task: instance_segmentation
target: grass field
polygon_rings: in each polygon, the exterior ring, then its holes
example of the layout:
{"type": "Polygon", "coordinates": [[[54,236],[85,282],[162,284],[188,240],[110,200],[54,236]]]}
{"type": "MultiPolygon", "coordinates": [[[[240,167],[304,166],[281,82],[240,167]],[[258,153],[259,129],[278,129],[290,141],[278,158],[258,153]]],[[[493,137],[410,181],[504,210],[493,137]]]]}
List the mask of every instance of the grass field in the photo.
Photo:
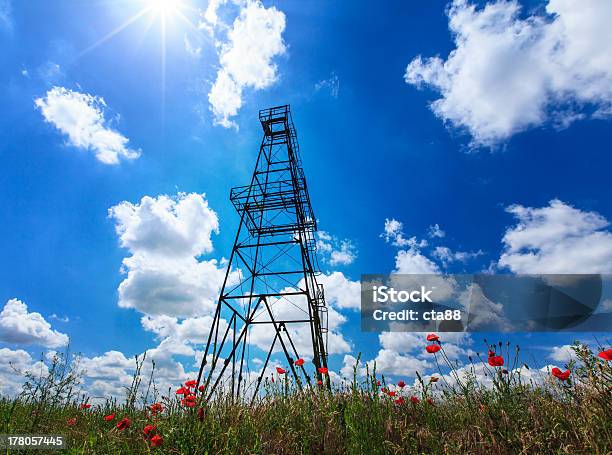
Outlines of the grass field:
{"type": "Polygon", "coordinates": [[[275,382],[267,381],[264,395],[253,404],[233,402],[228,396],[218,396],[205,404],[195,387],[182,386],[182,390],[156,395],[137,375],[124,403],[110,400],[103,404],[89,405],[88,398],[73,391],[79,376],[58,358],[47,376],[40,378],[30,376],[20,397],[0,400],[0,433],[62,434],[68,439],[65,453],[97,453],[101,454],[144,453],[202,454],[233,453],[299,454],[340,453],[363,454],[497,453],[504,454],[612,454],[612,369],[608,360],[611,352],[593,353],[584,345],[575,345],[579,360],[570,363],[568,372],[542,373],[538,381],[523,377],[527,367],[514,360],[507,366],[508,350],[502,355],[500,344],[472,365],[485,372],[492,381],[486,388],[468,374],[462,374],[445,355],[442,344],[433,342],[443,348],[433,356],[452,371],[430,377],[418,377],[415,387],[386,383],[385,378],[370,370],[365,378],[355,376],[352,383],[329,391],[322,385],[301,391],[284,375],[277,373],[275,382]]]}

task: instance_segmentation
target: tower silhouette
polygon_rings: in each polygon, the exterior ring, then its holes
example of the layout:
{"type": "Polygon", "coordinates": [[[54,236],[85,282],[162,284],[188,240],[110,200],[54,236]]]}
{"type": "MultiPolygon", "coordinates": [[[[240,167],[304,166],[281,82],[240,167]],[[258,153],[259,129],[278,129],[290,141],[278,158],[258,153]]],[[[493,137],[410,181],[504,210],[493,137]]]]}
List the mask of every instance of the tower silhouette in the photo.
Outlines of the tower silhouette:
{"type": "Polygon", "coordinates": [[[296,132],[288,105],[262,110],[258,114],[264,133],[250,185],[232,188],[229,198],[240,216],[240,221],[221,290],[197,380],[198,384],[204,379],[205,393],[209,399],[221,385],[235,397],[256,397],[272,356],[280,352],[285,365],[301,389],[304,377],[309,383],[311,378],[301,360],[296,366],[295,361],[304,357],[313,359],[315,377],[330,386],[327,377],[323,378],[318,368],[327,367],[327,311],[322,284],[318,283],[316,277],[319,273],[316,251],[316,223],[301,162],[296,132]],[[261,373],[250,373],[255,361],[261,373]]]}

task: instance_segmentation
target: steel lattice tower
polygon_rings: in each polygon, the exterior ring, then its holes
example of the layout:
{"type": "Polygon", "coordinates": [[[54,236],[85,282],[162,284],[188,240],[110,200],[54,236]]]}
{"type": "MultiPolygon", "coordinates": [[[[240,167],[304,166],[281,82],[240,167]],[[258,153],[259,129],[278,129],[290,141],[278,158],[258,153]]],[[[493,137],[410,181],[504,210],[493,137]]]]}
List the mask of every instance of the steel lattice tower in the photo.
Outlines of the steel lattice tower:
{"type": "Polygon", "coordinates": [[[220,384],[235,397],[248,396],[256,397],[267,367],[276,348],[284,355],[291,374],[301,389],[301,377],[310,378],[303,366],[293,365],[302,356],[313,358],[317,380],[323,380],[317,368],[327,366],[327,309],[322,285],[317,282],[318,268],[315,233],[317,229],[300,157],[296,131],[291,117],[290,106],[286,105],[259,111],[259,117],[264,133],[250,185],[232,188],[230,198],[240,217],[240,222],[218,301],[198,377],[200,385],[206,365],[210,365],[204,381],[207,398],[211,397],[220,384]],[[251,336],[258,339],[257,346],[267,354],[260,373],[256,380],[245,381],[245,374],[251,380],[250,367],[251,336]],[[294,340],[296,333],[300,333],[302,340],[309,339],[307,352],[299,352],[294,340]]]}

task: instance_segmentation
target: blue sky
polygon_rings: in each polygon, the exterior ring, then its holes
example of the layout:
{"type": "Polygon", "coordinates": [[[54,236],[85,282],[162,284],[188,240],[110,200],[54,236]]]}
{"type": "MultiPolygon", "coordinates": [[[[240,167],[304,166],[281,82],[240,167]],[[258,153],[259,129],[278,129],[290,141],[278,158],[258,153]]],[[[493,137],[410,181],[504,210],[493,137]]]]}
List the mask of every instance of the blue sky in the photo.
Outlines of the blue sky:
{"type": "MultiPolygon", "coordinates": [[[[148,349],[166,360],[168,381],[190,375],[198,348],[197,339],[175,331],[190,318],[197,328],[205,315],[168,312],[173,321],[146,330],[140,318],[160,316],[147,313],[146,302],[122,305],[119,285],[130,277],[120,271],[124,258],[151,254],[135,240],[126,239],[117,231],[144,213],[143,196],[160,205],[163,194],[175,208],[187,193],[204,218],[176,219],[177,223],[205,222],[211,210],[218,218],[218,234],[210,224],[190,240],[212,241],[167,267],[197,268],[196,262],[228,257],[238,220],[228,198],[230,187],[247,183],[254,164],[261,134],[257,110],[279,104],[291,104],[314,209],[322,229],[331,236],[330,250],[350,253],[338,263],[323,253],[323,272],[341,272],[329,286],[330,305],[347,320],[335,329],[351,350],[332,355],[331,367],[339,373],[359,351],[368,362],[375,359],[394,377],[413,376],[416,368],[428,369],[420,338],[408,336],[396,343],[359,331],[358,311],[344,300],[361,274],[397,271],[607,273],[612,272],[612,202],[609,176],[612,102],[612,38],[605,22],[612,16],[609,4],[592,0],[578,6],[559,0],[544,2],[394,2],[382,7],[366,3],[219,1],[122,0],[27,2],[0,0],[0,101],[4,111],[0,119],[0,202],[4,213],[0,227],[0,305],[10,301],[11,316],[22,322],[0,324],[0,346],[15,363],[28,367],[47,349],[62,349],[66,335],[73,351],[82,353],[94,378],[102,378],[101,365],[112,365],[121,374],[129,369],[127,359],[148,349]],[[109,216],[109,208],[129,203],[130,216],[109,216]],[[436,223],[445,236],[427,235],[436,223]]],[[[511,341],[528,344],[544,364],[568,360],[553,349],[573,342],[569,334],[510,336],[511,341]]],[[[480,336],[453,338],[460,360],[472,349],[482,351],[480,336]]]]}

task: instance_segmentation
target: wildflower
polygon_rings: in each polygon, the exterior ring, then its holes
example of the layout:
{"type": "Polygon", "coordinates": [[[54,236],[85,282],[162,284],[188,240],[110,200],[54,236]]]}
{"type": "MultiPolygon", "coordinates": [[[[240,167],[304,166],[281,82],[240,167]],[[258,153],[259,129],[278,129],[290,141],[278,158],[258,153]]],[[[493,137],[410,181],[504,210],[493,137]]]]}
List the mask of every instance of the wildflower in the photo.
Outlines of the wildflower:
{"type": "Polygon", "coordinates": [[[397,385],[399,386],[397,387],[403,388],[407,385],[406,384],[403,380],[400,380],[397,385]]]}
{"type": "Polygon", "coordinates": [[[131,420],[130,422],[129,418],[126,417],[119,421],[116,426],[118,430],[122,431],[125,429],[129,428],[130,424],[131,426],[131,420]]]}
{"type": "Polygon", "coordinates": [[[200,385],[198,388],[198,389],[202,394],[205,390],[205,385],[200,385]]]}
{"type": "Polygon", "coordinates": [[[377,384],[376,382],[377,386],[381,386],[381,381],[379,380],[377,380],[377,384]]]}
{"type": "Polygon", "coordinates": [[[278,374],[286,374],[287,372],[286,370],[280,367],[276,367],[276,370],[278,374]]]}
{"type": "Polygon", "coordinates": [[[295,365],[299,367],[304,365],[305,362],[303,358],[301,358],[297,359],[294,363],[295,365]]]}
{"type": "Polygon", "coordinates": [[[77,421],[76,417],[74,417],[67,420],[67,424],[68,426],[72,426],[76,425],[77,421]]]}
{"type": "Polygon", "coordinates": [[[431,333],[427,335],[426,340],[430,342],[437,341],[439,341],[439,336],[433,333],[431,333]]]}
{"type": "Polygon", "coordinates": [[[185,387],[192,388],[196,386],[197,385],[197,381],[195,380],[189,380],[184,383],[185,387]]]}
{"type": "Polygon", "coordinates": [[[191,407],[189,408],[195,407],[197,398],[196,397],[195,395],[188,395],[183,399],[181,400],[181,404],[182,404],[187,407],[191,407]]]}
{"type": "Polygon", "coordinates": [[[163,439],[158,433],[151,438],[151,445],[154,447],[158,447],[162,445],[163,443],[163,439]]]}
{"type": "Polygon", "coordinates": [[[154,425],[148,424],[143,429],[143,433],[147,439],[148,438],[152,436],[150,435],[155,432],[156,429],[154,425]]]}
{"type": "Polygon", "coordinates": [[[488,360],[488,364],[491,366],[495,367],[499,367],[504,365],[504,360],[502,356],[498,356],[492,355],[494,356],[489,356],[488,360]]]}
{"type": "Polygon", "coordinates": [[[410,399],[411,402],[415,404],[418,404],[420,402],[419,398],[415,396],[411,396],[410,399]]]}
{"type": "Polygon", "coordinates": [[[398,405],[403,405],[405,402],[404,398],[400,396],[400,397],[395,400],[395,403],[398,405]]]}
{"type": "Polygon", "coordinates": [[[571,373],[569,369],[564,372],[562,372],[559,368],[555,367],[551,369],[551,374],[559,379],[559,380],[564,381],[568,380],[571,373]]]}
{"type": "Polygon", "coordinates": [[[426,351],[429,353],[435,353],[439,351],[440,351],[441,347],[439,346],[441,345],[434,344],[426,346],[426,351]]]}
{"type": "Polygon", "coordinates": [[[429,380],[429,382],[434,383],[439,381],[439,377],[435,376],[431,376],[429,380]]]}
{"type": "Polygon", "coordinates": [[[179,387],[181,388],[177,389],[176,394],[188,395],[190,393],[188,389],[184,387],[179,387]]]}
{"type": "Polygon", "coordinates": [[[612,360],[612,349],[608,349],[599,353],[598,356],[599,357],[607,361],[608,361],[612,360]]]}
{"type": "Polygon", "coordinates": [[[80,405],[80,409],[87,409],[91,408],[91,404],[87,403],[84,403],[80,405]]]}
{"type": "Polygon", "coordinates": [[[328,368],[324,367],[320,367],[319,369],[318,367],[318,372],[324,375],[327,375],[328,373],[328,368]]]}
{"type": "Polygon", "coordinates": [[[433,398],[427,398],[427,403],[433,406],[435,404],[433,400],[431,399],[433,398]]]}
{"type": "Polygon", "coordinates": [[[203,407],[200,407],[197,412],[198,420],[203,423],[205,412],[203,407]]]}
{"type": "Polygon", "coordinates": [[[396,394],[396,392],[394,391],[389,391],[388,394],[390,397],[394,397],[396,394]]]}
{"type": "Polygon", "coordinates": [[[154,415],[158,413],[164,412],[163,411],[164,409],[161,403],[157,402],[159,403],[155,403],[149,406],[149,408],[154,415]]]}
{"type": "Polygon", "coordinates": [[[383,387],[382,389],[381,387],[381,392],[383,393],[387,393],[388,391],[387,389],[383,387]]]}
{"type": "Polygon", "coordinates": [[[106,422],[110,422],[110,421],[114,420],[116,414],[114,413],[107,415],[103,417],[106,422]]]}

